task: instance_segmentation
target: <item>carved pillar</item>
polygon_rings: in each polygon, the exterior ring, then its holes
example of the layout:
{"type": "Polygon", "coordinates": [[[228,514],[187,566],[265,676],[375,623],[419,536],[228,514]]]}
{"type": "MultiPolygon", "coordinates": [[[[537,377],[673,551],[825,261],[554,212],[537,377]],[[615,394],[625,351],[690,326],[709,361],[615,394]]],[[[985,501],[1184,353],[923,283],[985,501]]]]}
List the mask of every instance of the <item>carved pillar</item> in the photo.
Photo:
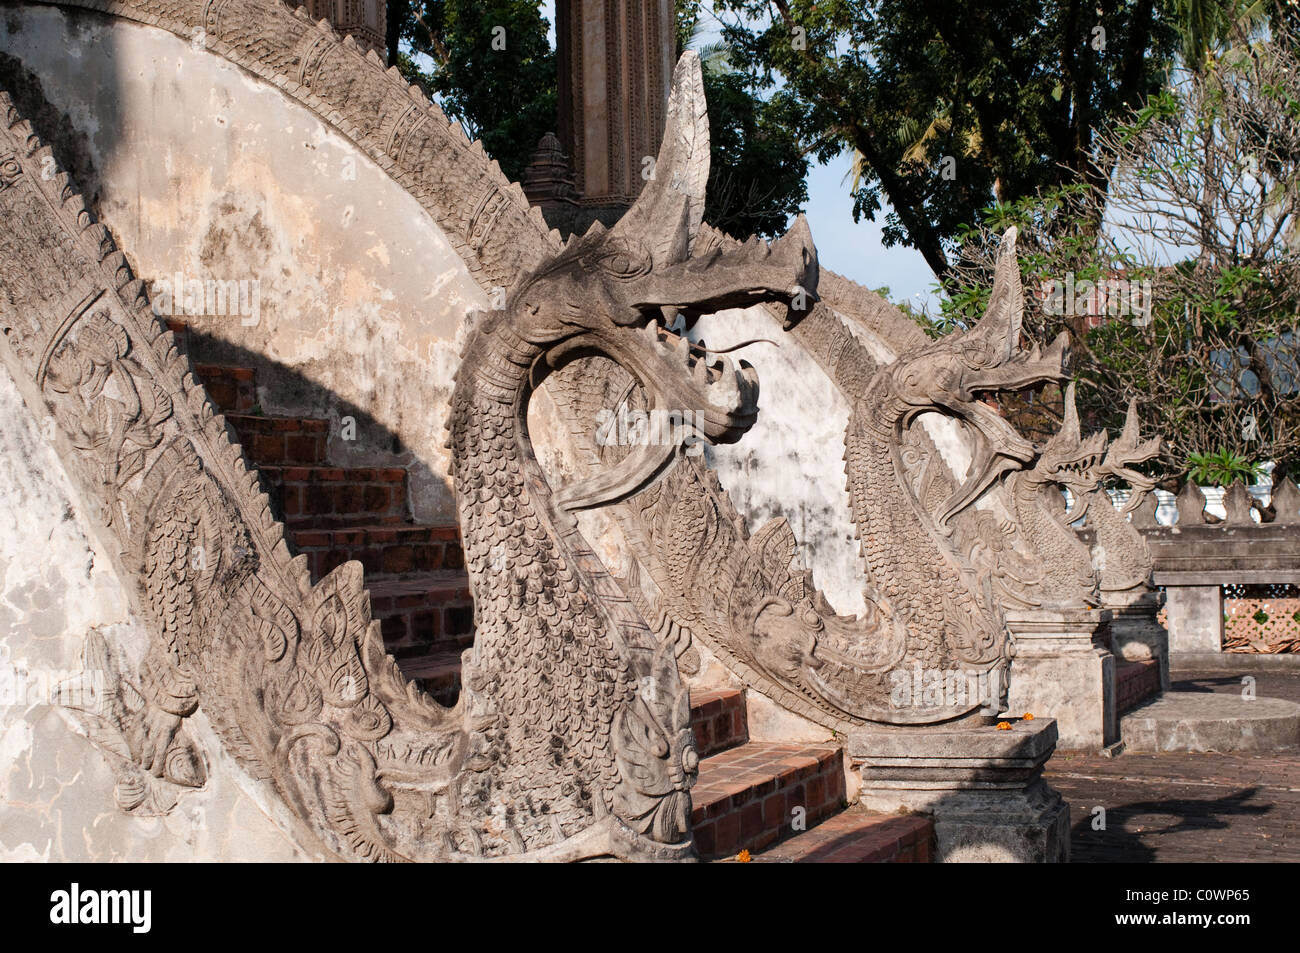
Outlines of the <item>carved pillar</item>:
{"type": "Polygon", "coordinates": [[[386,62],[386,0],[303,0],[303,4],[314,20],[326,19],[338,32],[353,36],[362,50],[373,50],[386,62]]]}
{"type": "Polygon", "coordinates": [[[1057,720],[1062,749],[1094,751],[1112,746],[1119,740],[1115,676],[1116,662],[1110,647],[1111,610],[1105,609],[1077,609],[1008,611],[1006,619],[1014,647],[1008,696],[1008,710],[1017,716],[1027,712],[1057,720]]]}
{"type": "Polygon", "coordinates": [[[846,749],[851,763],[862,775],[861,803],[869,810],[893,813],[902,810],[933,815],[939,861],[955,862],[1067,862],[1069,858],[1069,807],[1042,777],[1044,765],[1055,750],[1058,729],[1053,719],[1036,719],[1032,721],[1012,720],[1010,731],[991,726],[883,728],[862,729],[849,735],[846,749]]]}
{"type": "Polygon", "coordinates": [[[582,206],[588,222],[598,219],[608,225],[619,218],[641,192],[645,158],[656,156],[665,121],[667,99],[676,50],[675,27],[671,0],[556,0],[559,119],[559,138],[571,159],[582,206]]]}

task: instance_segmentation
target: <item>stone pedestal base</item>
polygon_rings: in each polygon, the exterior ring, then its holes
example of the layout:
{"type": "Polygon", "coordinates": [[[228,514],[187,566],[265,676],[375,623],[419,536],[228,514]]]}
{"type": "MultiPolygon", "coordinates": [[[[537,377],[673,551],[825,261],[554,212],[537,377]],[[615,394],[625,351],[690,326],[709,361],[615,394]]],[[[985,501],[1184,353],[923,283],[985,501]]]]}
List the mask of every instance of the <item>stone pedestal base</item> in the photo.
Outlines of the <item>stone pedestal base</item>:
{"type": "Polygon", "coordinates": [[[1170,653],[1195,652],[1221,652],[1223,639],[1223,602],[1221,585],[1217,584],[1207,585],[1168,585],[1166,589],[1170,653]]]}
{"type": "Polygon", "coordinates": [[[1008,711],[1017,716],[1027,713],[1056,719],[1061,749],[1095,751],[1109,747],[1119,740],[1115,682],[1115,658],[1110,649],[1111,611],[1103,609],[1066,609],[1008,612],[1006,617],[1014,652],[1009,676],[1008,711]]]}
{"type": "Polygon", "coordinates": [[[1169,662],[1169,633],[1156,619],[1163,601],[1159,590],[1142,589],[1123,592],[1103,592],[1104,607],[1112,612],[1111,631],[1111,644],[1113,653],[1125,661],[1140,661],[1154,658],[1159,664],[1161,691],[1168,691],[1170,687],[1169,662]]]}
{"type": "Polygon", "coordinates": [[[862,774],[860,801],[868,810],[886,812],[909,811],[933,815],[938,859],[947,862],[1066,862],[1069,858],[1069,806],[1042,778],[1043,766],[1056,747],[1057,729],[1054,720],[1036,718],[1032,721],[1014,720],[1010,731],[991,726],[949,728],[863,729],[848,736],[847,751],[854,768],[862,774]]]}

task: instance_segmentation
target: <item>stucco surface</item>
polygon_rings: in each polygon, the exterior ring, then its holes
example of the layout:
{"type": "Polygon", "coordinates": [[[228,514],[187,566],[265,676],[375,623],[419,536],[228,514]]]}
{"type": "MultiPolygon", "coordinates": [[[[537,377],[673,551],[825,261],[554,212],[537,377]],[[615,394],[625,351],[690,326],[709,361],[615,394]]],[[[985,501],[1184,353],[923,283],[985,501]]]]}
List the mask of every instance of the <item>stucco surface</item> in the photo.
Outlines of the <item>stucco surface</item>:
{"type": "Polygon", "coordinates": [[[166,817],[136,817],[119,811],[112,796],[116,780],[109,761],[84,735],[79,717],[54,702],[54,690],[83,674],[82,652],[87,634],[97,630],[116,650],[134,659],[144,652],[147,634],[131,615],[122,585],[85,520],[72,488],[37,419],[29,412],[4,366],[0,368],[0,483],[0,861],[96,861],[291,860],[300,854],[263,809],[256,791],[247,794],[200,715],[191,720],[209,761],[209,782],[203,789],[185,793],[166,817]]]}
{"type": "Polygon", "coordinates": [[[268,413],[307,414],[331,418],[330,460],[341,465],[410,466],[413,515],[422,519],[452,519],[455,511],[447,484],[444,423],[457,356],[456,340],[467,313],[491,304],[434,221],[405,190],[346,139],[277,89],[218,56],[167,32],[87,12],[18,5],[0,17],[0,60],[4,82],[37,86],[47,108],[24,108],[74,176],[141,276],[152,284],[183,279],[257,282],[259,306],[239,314],[177,314],[195,330],[197,360],[257,367],[260,405],[268,413]],[[356,422],[355,440],[342,439],[340,420],[351,415],[356,422]]]}

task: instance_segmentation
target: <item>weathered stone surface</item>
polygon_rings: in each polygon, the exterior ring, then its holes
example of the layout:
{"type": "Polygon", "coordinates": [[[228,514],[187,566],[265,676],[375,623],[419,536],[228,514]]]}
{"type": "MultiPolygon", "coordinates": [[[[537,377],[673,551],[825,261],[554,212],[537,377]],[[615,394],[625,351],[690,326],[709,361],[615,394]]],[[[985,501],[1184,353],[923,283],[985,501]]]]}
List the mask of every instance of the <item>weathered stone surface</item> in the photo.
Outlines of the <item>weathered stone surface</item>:
{"type": "MultiPolygon", "coordinates": [[[[946,532],[946,523],[967,512],[1007,469],[1034,459],[1034,449],[986,404],[969,398],[973,392],[1026,386],[1061,375],[1064,340],[1048,351],[1019,349],[1022,296],[1014,253],[1014,234],[1008,235],[998,269],[997,288],[985,319],[965,334],[916,345],[891,361],[878,361],[828,303],[785,316],[789,333],[833,383],[850,412],[844,436],[850,504],[868,582],[862,614],[839,615],[800,563],[791,522],[777,516],[753,532],[704,460],[685,455],[656,486],[614,511],[627,546],[647,571],[646,614],[670,629],[685,653],[693,640],[748,685],[814,722],[841,729],[870,722],[927,723],[951,718],[986,704],[984,697],[895,699],[900,675],[910,681],[912,669],[1002,679],[1005,634],[996,603],[988,599],[978,571],[997,575],[997,565],[971,563],[979,532],[999,533],[996,522],[980,523],[976,535],[946,532]],[[947,479],[939,445],[916,422],[924,413],[951,427],[963,420],[981,434],[978,453],[966,461],[964,480],[947,479]]],[[[561,408],[575,420],[590,419],[598,408],[637,398],[636,388],[606,365],[560,375],[553,391],[561,408]]],[[[612,466],[627,449],[593,442],[585,448],[591,465],[612,466]]],[[[710,247],[729,250],[736,243],[711,235],[710,247]]],[[[639,573],[624,584],[631,590],[641,587],[639,573]]]]}
{"type": "Polygon", "coordinates": [[[1061,748],[1068,750],[1097,750],[1111,745],[1119,739],[1115,689],[1115,659],[1109,648],[1111,611],[1098,609],[1022,611],[1008,613],[1007,623],[1012,633],[1014,648],[1008,693],[1008,710],[1016,715],[1025,712],[1056,719],[1061,748]]]}
{"type": "Polygon", "coordinates": [[[1238,525],[1245,526],[1254,524],[1254,520],[1252,515],[1255,510],[1255,504],[1253,498],[1246,489],[1239,477],[1227,489],[1224,494],[1223,503],[1226,513],[1226,522],[1230,525],[1238,525]]]}
{"type": "Polygon", "coordinates": [[[1169,586],[1166,590],[1167,625],[1170,636],[1170,653],[1174,658],[1183,652],[1220,652],[1222,648],[1222,627],[1223,605],[1221,584],[1217,580],[1211,584],[1196,586],[1185,585],[1169,586]]]}
{"type": "Polygon", "coordinates": [[[464,546],[477,603],[477,639],[466,661],[461,704],[446,710],[406,682],[384,651],[354,562],[311,585],[304,556],[290,561],[280,527],[165,326],[150,314],[146,289],[63,176],[39,174],[54,159],[8,101],[0,162],[0,209],[18,225],[0,247],[7,362],[33,411],[50,408],[55,438],[123,572],[140,580],[132,596],[154,632],[145,659],[106,679],[122,756],[137,772],[128,807],[155,802],[149,774],[181,787],[205,785],[198,708],[216,725],[223,749],[289,808],[298,845],[347,859],[690,858],[689,789],[697,762],[671,643],[656,640],[560,509],[594,507],[636,491],[660,472],[654,454],[552,497],[521,426],[535,384],[569,355],[595,351],[633,369],[646,390],[666,406],[701,407],[694,427],[705,440],[736,440],[753,424],[757,383],[753,369],[692,359],[688,343],[653,323],[669,304],[705,310],[814,292],[817,261],[804,225],[775,246],[752,245],[701,264],[686,261],[703,206],[708,137],[698,61],[687,55],[678,68],[658,179],[614,232],[585,235],[522,282],[504,311],[478,322],[465,346],[449,428],[464,546]]]}
{"type": "Polygon", "coordinates": [[[409,505],[418,520],[455,518],[442,439],[462,328],[468,312],[498,306],[521,268],[556,250],[543,223],[494,167],[429,101],[415,102],[407,87],[278,3],[223,3],[221,31],[205,25],[203,0],[182,0],[161,10],[156,3],[114,4],[112,17],[70,5],[14,4],[0,21],[0,51],[27,88],[38,82],[51,114],[90,134],[80,146],[68,134],[51,143],[57,156],[82,153],[95,181],[76,184],[95,193],[95,208],[153,292],[182,280],[257,282],[257,314],[200,306],[191,314],[183,300],[153,301],[191,325],[198,362],[255,366],[265,412],[329,419],[331,456],[352,466],[407,467],[411,474],[409,505]],[[327,72],[291,94],[274,80],[300,77],[302,47],[319,42],[327,72]],[[490,225],[512,232],[506,260],[497,260],[490,225]],[[150,11],[166,14],[160,25],[143,25],[130,19],[150,11]],[[191,41],[199,29],[207,29],[208,48],[191,41]],[[344,114],[351,133],[329,119],[344,114]],[[473,221],[478,202],[489,220],[473,221]]]}
{"type": "Polygon", "coordinates": [[[1274,520],[1277,525],[1293,526],[1300,523],[1300,490],[1294,480],[1288,476],[1282,479],[1274,490],[1271,505],[1274,511],[1274,520]]]}
{"type": "MultiPolygon", "coordinates": [[[[696,112],[669,138],[659,168],[660,182],[613,233],[594,232],[562,250],[479,150],[465,145],[439,112],[355,55],[355,47],[299,18],[247,0],[218,4],[129,2],[113,6],[114,14],[156,24],[187,38],[200,22],[213,39],[207,53],[154,30],[84,16],[74,33],[105,28],[125,49],[148,35],[124,61],[141,61],[156,72],[143,44],[169,48],[189,70],[211,70],[222,97],[239,102],[221,117],[250,114],[247,87],[270,98],[269,112],[298,121],[268,81],[316,116],[322,142],[337,134],[343,159],[359,156],[370,179],[362,193],[379,228],[382,213],[374,209],[413,198],[460,261],[441,274],[451,283],[477,279],[479,293],[515,292],[470,329],[450,429],[459,504],[468,526],[479,609],[490,623],[466,670],[466,710],[477,707],[473,729],[459,729],[400,682],[375,654],[356,571],[334,573],[316,588],[283,567],[277,529],[251,550],[295,584],[271,584],[277,608],[302,627],[302,645],[310,657],[329,644],[339,657],[294,659],[277,676],[285,705],[303,696],[313,706],[312,679],[357,678],[350,651],[380,688],[363,702],[376,739],[343,721],[345,753],[266,769],[283,795],[301,781],[287,776],[306,769],[327,797],[346,803],[322,822],[320,809],[297,805],[299,816],[326,844],[324,848],[352,856],[441,856],[429,838],[440,838],[455,855],[541,852],[546,857],[584,856],[602,851],[677,857],[685,840],[680,808],[690,773],[688,745],[678,734],[676,655],[689,665],[693,636],[738,676],[810,719],[842,727],[868,721],[928,722],[953,717],[985,702],[914,704],[901,712],[890,697],[898,668],[964,666],[980,674],[1005,666],[1002,591],[988,598],[989,585],[1007,582],[1009,566],[1024,567],[1000,555],[1022,544],[1008,545],[1007,503],[994,489],[1002,474],[1035,460],[1035,451],[984,404],[971,398],[981,390],[1023,386],[1060,375],[1060,354],[1018,351],[1020,288],[1009,240],[989,314],[979,328],[931,345],[897,330],[882,349],[879,330],[855,311],[854,293],[837,289],[837,305],[785,316],[794,336],[812,354],[846,405],[850,497],[872,586],[854,620],[837,615],[796,561],[795,537],[789,520],[773,519],[753,536],[706,469],[695,471],[696,485],[673,485],[668,479],[657,485],[662,502],[659,539],[630,549],[653,567],[656,547],[677,560],[675,569],[692,563],[685,555],[698,543],[723,558],[707,571],[670,580],[651,570],[647,593],[626,586],[628,598],[606,574],[564,511],[604,507],[652,485],[671,456],[660,447],[607,460],[605,470],[551,495],[528,453],[516,457],[534,387],[576,353],[603,352],[621,362],[649,393],[648,406],[693,408],[703,390],[723,397],[705,401],[700,433],[715,440],[732,440],[753,425],[754,376],[726,361],[711,365],[704,347],[654,332],[654,341],[626,344],[622,334],[654,305],[700,312],[759,300],[788,300],[816,260],[797,238],[770,254],[762,245],[741,248],[699,229],[704,175],[698,162],[678,162],[701,143],[702,97],[682,91],[696,112]],[[507,649],[509,638],[533,637],[546,647],[547,629],[528,631],[538,599],[562,618],[587,620],[582,646],[611,664],[598,666],[613,696],[651,679],[647,714],[632,723],[674,737],[668,749],[632,770],[617,753],[640,748],[614,729],[618,700],[577,706],[584,715],[565,727],[561,747],[598,750],[556,771],[546,765],[524,700],[536,671],[521,672],[507,649]],[[370,785],[375,760],[393,755],[376,744],[390,730],[406,742],[435,727],[437,780],[401,790],[390,806],[383,784],[370,785]],[[474,813],[511,811],[540,789],[558,806],[550,818],[475,826],[474,813]],[[584,606],[563,605],[523,584],[536,575],[577,579],[584,606]],[[442,787],[464,765],[507,741],[518,758],[475,769],[472,791],[442,787]],[[469,819],[447,822],[440,814],[426,830],[409,827],[412,801],[431,797],[452,813],[465,806],[469,819]],[[572,830],[585,826],[594,790],[617,819],[584,840],[572,830]],[[301,618],[336,597],[350,610],[322,635],[320,620],[301,618]],[[957,416],[981,432],[983,443],[957,438],[957,416]],[[680,592],[686,608],[674,614],[652,600],[680,592]],[[502,565],[534,565],[511,582],[503,578],[502,565]],[[563,314],[559,303],[582,301],[583,318],[563,314]],[[670,370],[658,350],[677,350],[680,361],[670,370]],[[577,802],[562,777],[581,777],[577,802]],[[340,772],[359,782],[338,794],[340,772]],[[638,613],[655,623],[654,639],[637,619],[638,613]],[[730,271],[747,269],[744,290],[730,271]],[[730,539],[708,538],[725,524],[730,539]],[[232,72],[226,60],[262,79],[232,72]],[[681,260],[696,240],[690,268],[681,260]],[[682,535],[704,527],[700,541],[682,535]]],[[[411,369],[429,365],[429,351],[387,362],[381,371],[412,397],[388,415],[381,433],[429,440],[447,393],[410,388],[411,369]]],[[[235,516],[212,500],[206,509],[231,523],[212,531],[242,542],[240,522],[265,523],[231,459],[214,459],[210,448],[200,448],[201,466],[210,467],[234,498],[235,516]]],[[[367,387],[336,364],[337,340],[312,343],[283,322],[256,350],[291,348],[295,368],[310,364],[301,357],[317,345],[329,380],[324,389],[367,387]]],[[[160,679],[171,717],[189,717],[196,693],[187,679],[160,679]]],[[[344,353],[366,359],[406,339],[409,325],[344,353]]],[[[439,371],[450,370],[447,345],[455,329],[441,328],[431,349],[439,371]]],[[[127,321],[126,351],[137,353],[156,339],[127,321]]],[[[325,692],[332,707],[322,719],[335,735],[349,708],[325,692]]],[[[361,274],[360,286],[339,293],[370,302],[381,289],[361,274]]],[[[215,666],[203,641],[180,661],[215,666]]],[[[246,566],[232,566],[223,584],[233,590],[250,577],[246,566]]],[[[474,287],[444,309],[457,319],[467,302],[475,303],[474,287]]],[[[172,126],[139,141],[154,146],[178,138],[172,126]]],[[[332,205],[302,212],[304,222],[327,221],[332,205]]],[[[85,36],[71,37],[79,55],[95,55],[85,36]]],[[[567,690],[546,673],[545,690],[558,698],[567,690]]],[[[159,408],[147,408],[170,435],[173,424],[159,408]]],[[[348,262],[379,247],[344,248],[348,262]]],[[[237,599],[230,611],[264,619],[237,599]]],[[[175,242],[175,235],[148,236],[161,249],[175,242]]],[[[397,216],[412,235],[421,216],[397,216]]],[[[32,35],[5,34],[19,51],[32,35]]],[[[368,409],[377,403],[373,392],[356,397],[368,409]]],[[[214,139],[229,154],[239,139],[214,139]]],[[[76,91],[58,92],[73,111],[76,91]]],[[[245,137],[246,151],[258,152],[256,136],[245,137]]],[[[137,203],[158,187],[136,188],[137,203]]]]}
{"type": "Polygon", "coordinates": [[[884,812],[909,811],[934,815],[938,860],[950,862],[1063,862],[1069,860],[1069,807],[1042,779],[1043,767],[1056,747],[1056,726],[1053,720],[1036,718],[1031,721],[1015,720],[1010,730],[999,730],[994,726],[954,728],[863,729],[849,734],[846,751],[853,764],[861,770],[863,786],[859,801],[869,810],[884,812]]]}
{"type": "MultiPolygon", "coordinates": [[[[201,787],[179,786],[141,772],[127,758],[108,756],[90,738],[122,739],[120,722],[112,723],[98,710],[95,679],[87,677],[82,655],[90,640],[101,639],[121,658],[139,658],[150,639],[147,626],[131,614],[127,596],[37,420],[28,413],[7,369],[0,368],[0,489],[0,696],[0,859],[6,862],[283,861],[308,859],[272,819],[274,814],[222,759],[205,762],[206,783],[201,787]],[[166,814],[138,800],[129,812],[114,806],[115,799],[156,796],[176,800],[166,814]],[[65,707],[75,701],[90,711],[65,707]]],[[[202,715],[193,720],[205,754],[220,751],[202,715]]]]}
{"type": "Polygon", "coordinates": [[[1227,653],[1217,652],[1184,652],[1171,656],[1171,671],[1173,676],[1193,672],[1212,672],[1235,675],[1245,673],[1300,672],[1300,654],[1271,654],[1227,653]]]}
{"type": "Polygon", "coordinates": [[[1178,518],[1177,525],[1183,528],[1200,525],[1207,521],[1205,510],[1206,502],[1205,497],[1200,488],[1192,481],[1188,479],[1176,499],[1178,518]]]}
{"type": "Polygon", "coordinates": [[[1120,724],[1126,752],[1268,752],[1290,750],[1300,746],[1300,705],[1288,700],[1260,697],[1250,698],[1204,692],[1169,692],[1160,698],[1125,715],[1120,724]]]}
{"type": "Polygon", "coordinates": [[[1120,658],[1128,661],[1155,660],[1159,667],[1162,691],[1169,689],[1169,633],[1157,618],[1165,599],[1158,590],[1145,589],[1132,592],[1130,598],[1109,600],[1107,606],[1112,615],[1110,630],[1112,650],[1120,658]]]}

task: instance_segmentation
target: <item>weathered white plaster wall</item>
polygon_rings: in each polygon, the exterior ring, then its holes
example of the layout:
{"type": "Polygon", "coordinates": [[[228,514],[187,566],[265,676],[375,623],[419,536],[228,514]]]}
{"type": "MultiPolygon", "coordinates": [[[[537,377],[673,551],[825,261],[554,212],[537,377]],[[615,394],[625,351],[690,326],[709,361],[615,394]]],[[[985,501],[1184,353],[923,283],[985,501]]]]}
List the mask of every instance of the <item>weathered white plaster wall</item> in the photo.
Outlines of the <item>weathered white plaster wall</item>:
{"type": "Polygon", "coordinates": [[[732,361],[747,360],[758,370],[760,383],[759,416],[755,426],[737,444],[706,448],[706,455],[738,510],[746,516],[752,533],[775,517],[786,516],[801,546],[801,555],[817,583],[840,613],[861,612],[865,607],[862,591],[864,581],[846,488],[843,455],[849,407],[837,388],[811,357],[763,307],[723,312],[702,319],[694,336],[703,335],[711,348],[725,348],[744,340],[763,337],[777,344],[752,344],[731,354],[732,361]]]}
{"type": "Polygon", "coordinates": [[[125,656],[138,657],[144,652],[148,633],[132,619],[123,587],[82,516],[75,492],[36,418],[27,409],[6,368],[0,369],[0,516],[0,861],[96,861],[293,860],[301,855],[254,799],[239,786],[237,769],[225,761],[201,714],[187,722],[207,755],[210,776],[205,788],[186,793],[166,817],[134,817],[117,810],[113,796],[115,777],[103,753],[80,732],[77,717],[52,702],[49,689],[83,673],[81,654],[87,634],[94,628],[125,656]]]}
{"type": "Polygon", "coordinates": [[[38,130],[60,153],[78,153],[69,164],[141,277],[151,282],[174,277],[259,282],[261,315],[255,327],[237,315],[178,316],[214,340],[197,343],[199,359],[258,367],[260,404],[267,413],[311,414],[332,418],[330,457],[339,464],[410,466],[414,515],[422,519],[455,517],[443,440],[446,409],[457,359],[456,337],[467,311],[490,304],[437,225],[409,194],[346,140],[273,86],[165,31],[93,14],[19,5],[0,17],[0,51],[36,74],[51,111],[38,130]],[[338,421],[348,415],[357,421],[356,442],[340,441],[338,421]]]}

